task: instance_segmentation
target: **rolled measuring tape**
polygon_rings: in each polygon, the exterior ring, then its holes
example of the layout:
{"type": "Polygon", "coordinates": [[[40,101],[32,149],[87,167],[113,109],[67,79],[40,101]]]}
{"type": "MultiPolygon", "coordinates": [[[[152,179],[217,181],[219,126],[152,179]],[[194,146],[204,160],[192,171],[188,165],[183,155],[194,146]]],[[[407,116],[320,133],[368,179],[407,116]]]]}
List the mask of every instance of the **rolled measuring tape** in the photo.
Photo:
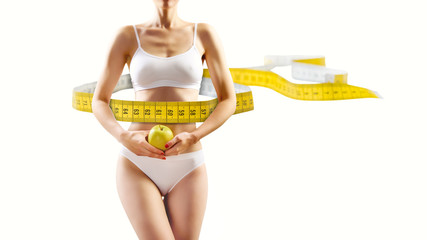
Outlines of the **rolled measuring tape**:
{"type": "MultiPolygon", "coordinates": [[[[265,55],[264,60],[264,65],[244,68],[229,68],[233,80],[236,94],[236,110],[234,114],[250,111],[254,109],[254,103],[251,89],[247,86],[260,86],[269,88],[283,95],[293,99],[318,101],[323,100],[339,100],[363,98],[381,98],[379,94],[368,89],[347,84],[347,71],[325,68],[325,56],[281,55],[265,55]],[[317,84],[295,84],[270,70],[278,66],[292,66],[292,77],[299,80],[317,82],[317,84]]],[[[181,123],[202,122],[206,120],[215,108],[218,102],[215,89],[210,78],[209,71],[205,67],[203,75],[199,94],[214,98],[210,100],[199,101],[157,102],[145,101],[134,101],[111,99],[109,105],[117,121],[134,122],[173,123],[181,123]]],[[[92,98],[97,82],[91,82],[74,88],[72,96],[72,107],[78,110],[92,113],[92,98]]],[[[120,78],[113,92],[133,88],[130,74],[123,74],[120,78]]]]}

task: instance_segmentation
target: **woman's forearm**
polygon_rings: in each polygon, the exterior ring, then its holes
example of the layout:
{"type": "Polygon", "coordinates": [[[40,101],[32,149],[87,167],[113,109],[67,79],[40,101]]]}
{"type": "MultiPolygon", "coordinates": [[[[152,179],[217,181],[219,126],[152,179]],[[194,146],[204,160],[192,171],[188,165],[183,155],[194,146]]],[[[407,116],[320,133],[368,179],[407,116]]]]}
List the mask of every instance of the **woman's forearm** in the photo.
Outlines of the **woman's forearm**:
{"type": "Polygon", "coordinates": [[[121,133],[122,134],[127,131],[117,122],[117,121],[114,116],[114,115],[109,106],[110,105],[105,102],[100,100],[96,100],[92,102],[92,111],[96,118],[107,131],[120,142],[121,133]]]}
{"type": "Polygon", "coordinates": [[[236,100],[235,98],[231,98],[219,102],[214,110],[209,116],[198,128],[191,132],[195,137],[197,143],[197,141],[198,141],[218,128],[232,115],[233,115],[236,109],[236,100]]]}
{"type": "MultiPolygon", "coordinates": [[[[214,110],[204,122],[196,129],[192,133],[195,138],[195,142],[199,141],[199,140],[212,132],[218,128],[232,115],[233,115],[236,109],[236,103],[235,98],[231,98],[219,102],[214,110]]],[[[92,102],[92,111],[96,118],[107,131],[120,142],[121,136],[126,130],[122,128],[115,118],[109,106],[106,102],[98,100],[92,102]]]]}

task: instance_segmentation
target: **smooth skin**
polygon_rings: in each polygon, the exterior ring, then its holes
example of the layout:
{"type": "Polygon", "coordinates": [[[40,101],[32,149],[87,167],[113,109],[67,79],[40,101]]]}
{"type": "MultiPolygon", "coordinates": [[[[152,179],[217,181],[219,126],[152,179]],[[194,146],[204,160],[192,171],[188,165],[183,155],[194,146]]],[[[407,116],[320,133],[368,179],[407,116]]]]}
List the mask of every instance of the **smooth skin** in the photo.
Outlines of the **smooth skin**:
{"type": "MultiPolygon", "coordinates": [[[[201,61],[205,60],[209,70],[218,98],[218,104],[209,117],[197,128],[195,123],[181,124],[162,124],[171,128],[175,136],[168,144],[167,151],[162,151],[148,144],[147,136],[151,128],[156,123],[131,123],[128,130],[123,129],[114,116],[109,106],[112,93],[126,64],[130,66],[132,58],[138,47],[133,27],[129,25],[123,26],[118,30],[109,50],[104,68],[94,93],[92,101],[92,110],[96,118],[107,131],[119,142],[137,155],[153,157],[163,159],[167,156],[196,151],[202,149],[200,140],[218,128],[236,111],[236,98],[232,78],[227,64],[223,47],[219,37],[214,28],[206,23],[198,23],[197,30],[196,47],[201,56],[201,61]]],[[[206,167],[204,163],[182,179],[163,199],[157,186],[135,165],[127,158],[120,155],[117,164],[116,180],[119,197],[127,215],[139,239],[162,240],[177,239],[194,240],[199,238],[207,202],[208,184],[206,167]]],[[[169,57],[178,55],[188,50],[192,44],[194,27],[194,23],[184,21],[177,16],[177,5],[180,0],[153,0],[157,14],[153,20],[145,23],[136,25],[142,48],[147,52],[158,57],[169,57]]],[[[198,96],[198,90],[172,87],[160,87],[135,92],[135,101],[196,101],[198,96]]]]}

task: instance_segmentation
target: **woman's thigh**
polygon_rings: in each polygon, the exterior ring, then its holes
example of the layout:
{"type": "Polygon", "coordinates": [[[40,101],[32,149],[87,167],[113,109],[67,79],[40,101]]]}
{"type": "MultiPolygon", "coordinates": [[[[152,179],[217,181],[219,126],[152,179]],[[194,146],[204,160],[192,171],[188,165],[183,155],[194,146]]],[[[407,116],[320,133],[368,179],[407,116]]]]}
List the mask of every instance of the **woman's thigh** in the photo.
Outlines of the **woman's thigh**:
{"type": "Polygon", "coordinates": [[[164,198],[165,206],[174,235],[176,240],[186,239],[187,240],[198,240],[201,229],[207,203],[208,185],[208,181],[206,167],[205,163],[202,164],[182,179],[164,198]]]}
{"type": "Polygon", "coordinates": [[[116,180],[118,193],[122,204],[129,219],[139,239],[174,239],[173,235],[167,216],[162,198],[160,192],[157,187],[140,169],[124,156],[120,155],[117,164],[116,180]]]}

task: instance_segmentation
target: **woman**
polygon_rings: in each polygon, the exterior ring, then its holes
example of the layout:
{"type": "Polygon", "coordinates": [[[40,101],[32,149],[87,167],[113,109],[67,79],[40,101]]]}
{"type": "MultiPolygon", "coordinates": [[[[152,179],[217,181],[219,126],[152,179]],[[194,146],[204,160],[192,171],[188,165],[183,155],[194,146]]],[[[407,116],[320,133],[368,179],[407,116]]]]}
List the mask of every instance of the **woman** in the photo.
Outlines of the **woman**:
{"type": "Polygon", "coordinates": [[[109,52],[104,70],[95,90],[92,101],[92,111],[103,127],[122,144],[117,165],[117,190],[124,209],[139,239],[181,239],[190,240],[199,238],[207,201],[207,175],[202,146],[200,140],[218,128],[235,112],[236,100],[233,83],[220,40],[214,28],[206,23],[192,23],[184,21],[177,16],[177,0],[153,0],[157,14],[151,21],[141,24],[124,26],[119,29],[109,52]],[[110,98],[125,65],[128,65],[135,93],[135,101],[197,101],[203,70],[203,60],[206,61],[218,99],[217,106],[207,119],[197,128],[195,123],[163,124],[174,132],[174,138],[168,143],[165,151],[155,148],[146,141],[149,130],[158,123],[131,123],[128,130],[123,129],[116,120],[109,106],[110,98]]]}

